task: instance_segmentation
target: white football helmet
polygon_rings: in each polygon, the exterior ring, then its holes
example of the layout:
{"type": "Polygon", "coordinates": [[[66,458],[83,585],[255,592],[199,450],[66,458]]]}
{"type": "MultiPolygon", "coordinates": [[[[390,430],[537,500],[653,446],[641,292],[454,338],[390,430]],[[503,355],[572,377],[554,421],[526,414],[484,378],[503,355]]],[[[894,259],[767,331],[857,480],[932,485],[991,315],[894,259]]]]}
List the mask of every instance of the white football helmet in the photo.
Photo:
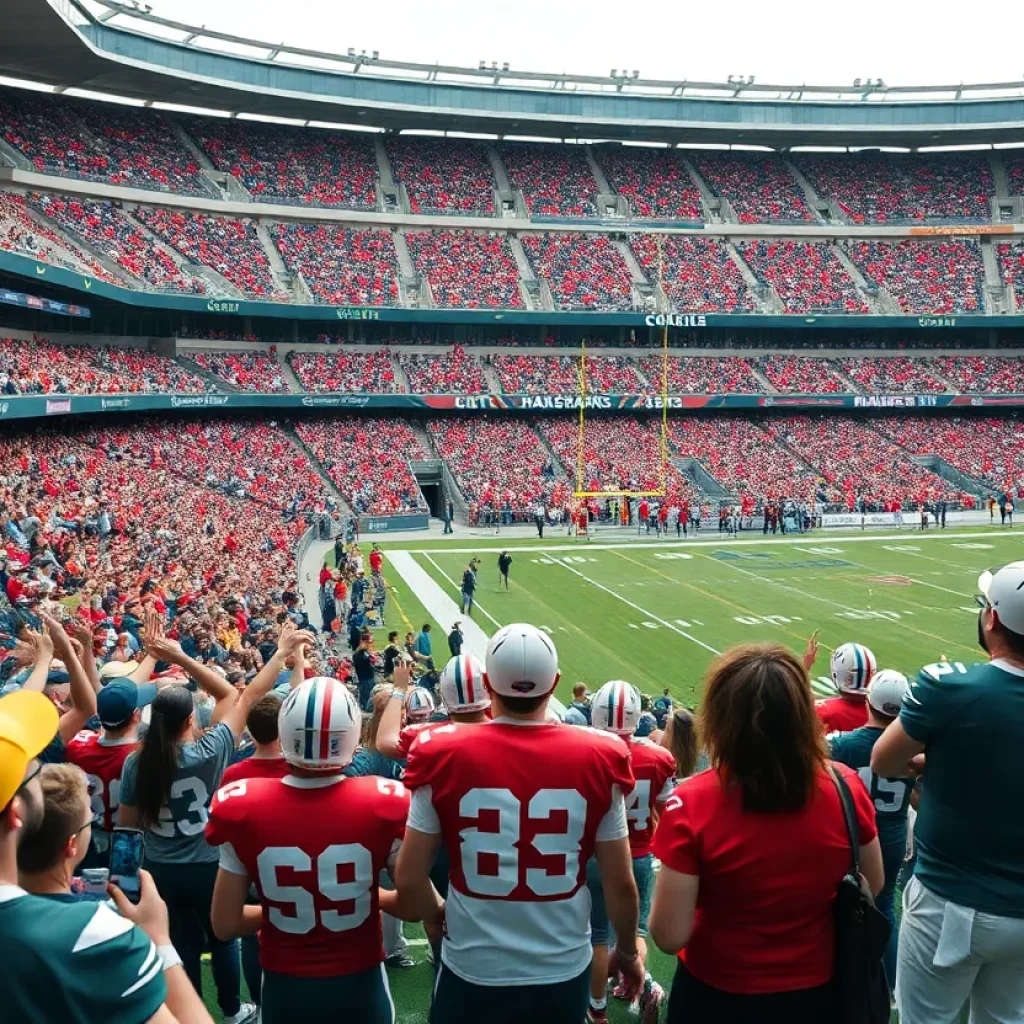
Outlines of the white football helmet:
{"type": "Polygon", "coordinates": [[[869,685],[867,699],[870,706],[879,713],[889,718],[898,717],[905,696],[911,687],[905,675],[895,670],[883,669],[875,673],[869,685]]]}
{"type": "Polygon", "coordinates": [[[594,728],[629,737],[635,732],[641,713],[641,700],[639,692],[630,684],[621,680],[614,680],[605,684],[598,690],[591,703],[591,721],[594,728]]]}
{"type": "Polygon", "coordinates": [[[833,652],[831,660],[831,678],[839,693],[864,693],[877,669],[877,662],[873,653],[866,646],[856,643],[844,643],[833,652]]]}
{"type": "Polygon", "coordinates": [[[482,662],[472,654],[462,653],[450,659],[441,674],[439,688],[442,701],[449,713],[466,713],[484,710],[490,706],[491,702],[483,681],[484,672],[482,662]]]}
{"type": "Polygon", "coordinates": [[[416,723],[427,721],[437,708],[432,695],[426,688],[416,686],[412,688],[407,695],[405,704],[407,722],[416,723]]]}
{"type": "Polygon", "coordinates": [[[342,683],[331,677],[320,676],[305,680],[288,694],[282,704],[278,718],[280,740],[283,756],[289,764],[308,770],[331,770],[343,767],[351,761],[360,738],[362,715],[356,700],[342,683]]]}
{"type": "Polygon", "coordinates": [[[530,624],[516,623],[501,628],[492,637],[488,645],[485,662],[486,678],[493,691],[508,697],[527,697],[547,695],[554,689],[559,677],[557,652],[552,640],[545,632],[530,624]]]}

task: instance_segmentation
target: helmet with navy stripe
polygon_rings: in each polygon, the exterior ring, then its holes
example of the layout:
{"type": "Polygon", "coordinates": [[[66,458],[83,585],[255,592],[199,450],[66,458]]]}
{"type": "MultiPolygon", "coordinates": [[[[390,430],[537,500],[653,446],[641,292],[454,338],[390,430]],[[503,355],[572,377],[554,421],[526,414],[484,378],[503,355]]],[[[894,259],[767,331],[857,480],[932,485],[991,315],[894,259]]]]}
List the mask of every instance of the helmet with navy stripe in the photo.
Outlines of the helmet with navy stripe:
{"type": "Polygon", "coordinates": [[[321,676],[308,679],[289,692],[282,704],[278,718],[280,739],[283,756],[290,765],[308,770],[325,771],[341,768],[351,761],[360,738],[362,715],[356,700],[342,683],[332,677],[321,676]]]}
{"type": "Polygon", "coordinates": [[[844,643],[833,652],[831,660],[831,679],[840,693],[865,693],[872,677],[877,669],[877,661],[871,650],[865,646],[857,643],[844,643]]]}
{"type": "Polygon", "coordinates": [[[425,722],[434,714],[436,707],[433,697],[425,687],[413,687],[408,693],[405,704],[407,721],[413,723],[425,722]]]}
{"type": "Polygon", "coordinates": [[[440,680],[440,696],[449,713],[466,713],[484,710],[490,706],[491,702],[483,680],[484,671],[481,661],[471,653],[462,653],[451,658],[443,670],[440,680]]]}
{"type": "Polygon", "coordinates": [[[625,736],[631,736],[635,731],[641,715],[641,697],[639,691],[629,683],[621,680],[613,680],[605,684],[598,690],[591,703],[591,721],[595,728],[625,736]]]}

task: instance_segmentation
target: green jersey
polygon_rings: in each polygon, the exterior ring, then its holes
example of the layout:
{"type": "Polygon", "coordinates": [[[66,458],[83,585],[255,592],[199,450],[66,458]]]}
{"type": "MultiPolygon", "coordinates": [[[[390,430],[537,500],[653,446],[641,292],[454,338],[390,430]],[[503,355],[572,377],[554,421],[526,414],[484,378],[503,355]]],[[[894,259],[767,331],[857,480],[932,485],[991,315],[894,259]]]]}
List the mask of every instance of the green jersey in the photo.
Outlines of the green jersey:
{"type": "Polygon", "coordinates": [[[1021,812],[1019,748],[1024,731],[1024,671],[1003,659],[966,667],[960,662],[934,664],[920,671],[901,709],[900,720],[907,734],[926,748],[925,780],[914,833],[919,856],[915,873],[926,887],[950,902],[995,915],[1024,919],[1024,816],[1021,812]]]}
{"type": "MultiPolygon", "coordinates": [[[[220,723],[204,734],[198,741],[181,745],[178,750],[178,773],[170,788],[169,799],[160,812],[159,821],[149,827],[146,834],[146,858],[159,863],[211,863],[219,860],[219,851],[205,842],[204,834],[210,804],[235,748],[235,737],[225,724],[220,723]]],[[[131,806],[137,805],[137,751],[127,758],[122,773],[119,803],[131,806]]]]}
{"type": "Polygon", "coordinates": [[[15,885],[0,886],[0,962],[4,980],[1,1018],[14,1024],[38,1024],[43,1021],[64,1024],[144,1024],[161,1008],[167,995],[162,962],[156,947],[144,932],[102,902],[87,901],[65,902],[29,895],[15,885]]]}
{"type": "Polygon", "coordinates": [[[880,844],[884,846],[906,846],[908,811],[913,784],[911,780],[900,778],[880,778],[870,770],[870,760],[873,747],[884,730],[874,726],[865,726],[850,732],[830,734],[827,738],[830,744],[832,759],[855,769],[868,791],[874,805],[880,844]]]}

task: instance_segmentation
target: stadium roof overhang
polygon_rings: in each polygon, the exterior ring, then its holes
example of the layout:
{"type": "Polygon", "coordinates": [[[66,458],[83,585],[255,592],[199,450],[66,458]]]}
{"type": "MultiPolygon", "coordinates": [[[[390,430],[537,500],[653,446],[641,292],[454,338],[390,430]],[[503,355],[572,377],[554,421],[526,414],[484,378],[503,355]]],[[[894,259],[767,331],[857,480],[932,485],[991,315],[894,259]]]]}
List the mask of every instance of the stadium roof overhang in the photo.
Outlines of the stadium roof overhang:
{"type": "Polygon", "coordinates": [[[141,100],[223,111],[398,130],[411,129],[582,139],[761,145],[782,148],[797,146],[923,147],[1024,141],[1024,84],[891,89],[878,82],[844,88],[757,85],[750,81],[723,83],[663,82],[621,74],[616,78],[513,72],[505,68],[455,68],[382,61],[374,56],[330,54],[261,42],[168,21],[112,0],[4,0],[3,30],[0,34],[0,68],[7,74],[64,89],[76,88],[141,100]]]}

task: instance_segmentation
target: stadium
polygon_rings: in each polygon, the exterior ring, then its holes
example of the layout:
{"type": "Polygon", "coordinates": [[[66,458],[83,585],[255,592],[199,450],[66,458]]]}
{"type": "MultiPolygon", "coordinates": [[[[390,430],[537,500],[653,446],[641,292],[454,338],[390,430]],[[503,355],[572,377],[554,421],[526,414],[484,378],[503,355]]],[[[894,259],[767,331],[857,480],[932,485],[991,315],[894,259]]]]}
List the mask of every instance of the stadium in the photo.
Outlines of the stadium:
{"type": "MultiPolygon", "coordinates": [[[[836,698],[834,655],[863,644],[877,667],[903,673],[978,661],[978,575],[1019,558],[1013,520],[1024,478],[1024,83],[907,87],[864,79],[844,87],[652,79],[617,69],[607,76],[390,61],[373,52],[314,50],[191,25],[118,0],[6,0],[0,44],[0,476],[5,543],[0,598],[3,694],[43,689],[64,717],[46,764],[66,762],[111,679],[190,683],[210,736],[238,709],[296,628],[313,634],[282,669],[284,709],[295,703],[286,672],[341,680],[363,707],[361,754],[402,767],[378,736],[397,666],[409,659],[422,686],[435,689],[450,649],[489,663],[497,632],[529,622],[557,648],[559,711],[614,678],[636,686],[652,723],[655,697],[700,710],[713,667],[738,644],[777,644],[798,654],[816,701],[836,698]],[[198,664],[231,683],[234,712],[208,710],[222,700],[192,673],[198,664]]],[[[206,1006],[162,1018],[135,1008],[116,1020],[255,1021],[260,945],[213,937],[206,900],[204,933],[187,939],[149,839],[146,856],[171,915],[171,946],[194,949],[206,1006]]],[[[384,930],[389,1011],[345,1020],[428,1021],[436,955],[416,915],[396,932],[398,911],[384,930]]],[[[588,1021],[683,1020],[652,988],[669,991],[678,961],[650,941],[641,998],[590,1002],[588,1021]]],[[[89,768],[91,805],[115,836],[111,793],[89,768]]],[[[242,765],[256,743],[243,715],[224,761],[242,765]]],[[[109,866],[110,851],[94,833],[85,865],[109,866]]],[[[13,1020],[101,1019],[64,1008],[13,1020]]],[[[199,842],[219,775],[199,802],[199,842]]]]}

